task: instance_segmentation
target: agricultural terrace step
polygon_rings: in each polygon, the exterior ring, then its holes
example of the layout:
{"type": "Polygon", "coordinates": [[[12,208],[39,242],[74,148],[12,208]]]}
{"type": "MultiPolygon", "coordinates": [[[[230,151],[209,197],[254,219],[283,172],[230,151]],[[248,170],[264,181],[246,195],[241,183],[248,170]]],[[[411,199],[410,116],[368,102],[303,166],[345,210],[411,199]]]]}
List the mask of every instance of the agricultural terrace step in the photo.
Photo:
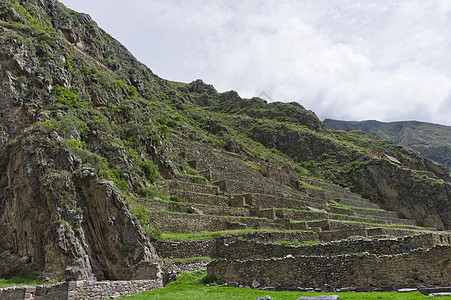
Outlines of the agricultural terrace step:
{"type": "Polygon", "coordinates": [[[172,180],[186,182],[195,183],[205,185],[209,185],[210,183],[207,179],[200,175],[179,174],[178,175],[177,173],[173,179],[172,177],[172,180]]]}
{"type": "Polygon", "coordinates": [[[170,190],[180,190],[201,193],[206,194],[210,194],[215,195],[220,194],[220,192],[217,186],[213,185],[206,185],[189,182],[178,181],[172,180],[158,180],[156,183],[161,186],[165,186],[170,190]]]}
{"type": "Polygon", "coordinates": [[[230,203],[229,197],[220,195],[216,195],[199,193],[187,191],[171,189],[172,190],[168,190],[168,193],[173,196],[176,196],[190,203],[203,204],[208,205],[225,206],[229,206],[229,201],[230,203]]]}
{"type": "Polygon", "coordinates": [[[381,209],[381,207],[377,204],[373,203],[368,200],[362,198],[342,197],[338,197],[334,199],[333,199],[341,205],[348,206],[360,207],[364,208],[381,209]]]}
{"type": "Polygon", "coordinates": [[[294,190],[287,186],[279,185],[276,189],[258,185],[247,183],[242,181],[228,180],[222,180],[218,181],[214,181],[212,184],[219,186],[221,190],[230,194],[241,194],[252,193],[265,195],[269,195],[279,197],[286,197],[303,199],[308,196],[307,194],[299,191],[294,190]]]}
{"type": "Polygon", "coordinates": [[[183,153],[182,157],[194,166],[196,170],[201,171],[210,170],[210,180],[216,181],[225,179],[241,181],[262,186],[266,186],[272,188],[277,189],[280,184],[263,176],[259,170],[255,169],[257,163],[249,161],[246,156],[224,151],[222,148],[216,148],[208,145],[190,141],[189,143],[179,136],[174,135],[170,137],[176,149],[178,149],[179,153],[183,153]]]}
{"type": "Polygon", "coordinates": [[[302,179],[303,181],[308,183],[319,188],[322,188],[323,194],[325,199],[330,200],[336,200],[340,203],[344,205],[357,206],[371,208],[380,208],[380,206],[368,200],[363,198],[359,195],[352,192],[338,185],[337,185],[319,180],[309,179],[302,179]]]}
{"type": "Polygon", "coordinates": [[[276,216],[280,218],[288,218],[294,220],[317,220],[322,218],[334,220],[364,222],[382,224],[391,224],[410,225],[414,225],[416,224],[414,220],[407,220],[394,218],[392,219],[388,219],[378,218],[377,215],[373,216],[369,215],[351,215],[339,214],[327,213],[316,211],[301,210],[283,209],[276,209],[276,216]]]}
{"type": "Polygon", "coordinates": [[[399,224],[391,225],[374,223],[372,222],[343,221],[327,219],[322,220],[317,220],[304,222],[311,228],[319,227],[323,230],[332,230],[353,229],[357,229],[377,227],[382,228],[407,230],[407,231],[411,230],[416,232],[421,231],[433,231],[433,228],[424,228],[415,226],[399,224]]]}
{"type": "MultiPolygon", "coordinates": [[[[313,209],[321,210],[325,210],[329,208],[327,202],[321,199],[317,198],[311,198],[298,195],[294,198],[289,194],[285,194],[285,196],[280,196],[268,195],[256,193],[250,193],[246,194],[236,194],[232,196],[230,205],[234,206],[238,206],[249,205],[253,207],[268,208],[276,208],[297,209],[301,209],[308,210],[310,206],[313,209]]],[[[341,212],[344,210],[340,210],[341,212]]]]}
{"type": "MultiPolygon", "coordinates": [[[[251,216],[258,217],[268,217],[268,214],[264,214],[265,210],[251,214],[249,209],[228,207],[224,206],[200,205],[193,203],[175,202],[159,200],[140,199],[136,199],[139,203],[149,210],[158,211],[163,211],[183,213],[194,213],[193,208],[198,210],[207,215],[224,216],[230,216],[247,217],[251,216]]],[[[300,210],[291,210],[277,209],[275,212],[275,216],[282,219],[286,219],[288,218],[293,220],[306,221],[322,219],[341,220],[382,224],[392,224],[393,220],[373,219],[375,218],[342,215],[325,213],[316,211],[300,210]]],[[[410,225],[399,222],[396,224],[410,225]]]]}
{"type": "MultiPolygon", "coordinates": [[[[368,218],[379,219],[384,221],[388,224],[392,223],[393,224],[416,225],[416,220],[410,219],[403,219],[398,217],[396,213],[390,211],[386,211],[379,209],[371,209],[356,207],[348,207],[349,211],[352,211],[352,213],[337,213],[340,214],[344,214],[357,217],[364,218],[368,218]]],[[[333,206],[330,209],[331,213],[333,210],[333,206]]]]}
{"type": "Polygon", "coordinates": [[[174,213],[163,211],[147,211],[146,214],[149,218],[150,223],[164,232],[184,233],[189,232],[214,231],[219,231],[250,228],[257,229],[265,229],[284,230],[286,225],[280,222],[262,218],[246,217],[241,217],[219,216],[178,213],[174,213]]]}
{"type": "Polygon", "coordinates": [[[302,243],[310,241],[314,241],[327,242],[341,240],[353,237],[353,238],[358,237],[366,238],[371,237],[400,237],[425,233],[422,231],[418,231],[383,228],[378,228],[364,229],[361,228],[357,229],[350,229],[336,230],[317,232],[301,230],[295,231],[260,231],[249,233],[244,233],[226,236],[231,241],[239,239],[250,240],[262,242],[269,242],[274,243],[283,241],[292,242],[298,242],[302,243]]]}
{"type": "MultiPolygon", "coordinates": [[[[304,200],[300,200],[291,198],[286,198],[257,194],[233,195],[232,199],[237,199],[241,197],[245,198],[243,202],[232,201],[229,197],[218,195],[205,194],[176,190],[169,190],[169,194],[177,196],[186,202],[194,204],[201,204],[213,206],[226,206],[243,207],[244,204],[265,209],[274,208],[285,211],[284,209],[288,210],[317,211],[348,216],[349,218],[341,218],[349,220],[358,220],[352,216],[363,218],[367,218],[386,219],[385,211],[364,210],[355,208],[345,208],[329,207],[323,199],[303,197],[304,200]]],[[[388,213],[389,219],[380,221],[381,224],[384,221],[388,222],[392,220],[394,224],[416,225],[414,220],[409,220],[399,219],[388,213]]],[[[297,219],[302,219],[297,216],[292,216],[292,212],[288,211],[286,215],[290,218],[297,219]]],[[[311,218],[306,219],[311,221],[311,218]]]]}
{"type": "Polygon", "coordinates": [[[247,234],[232,236],[225,236],[213,239],[190,240],[180,241],[154,241],[153,245],[159,256],[165,258],[165,262],[171,259],[188,259],[188,261],[216,257],[230,259],[248,259],[292,256],[332,256],[346,254],[351,254],[367,252],[371,254],[382,255],[389,255],[405,253],[419,248],[428,249],[437,245],[451,245],[451,235],[437,234],[425,234],[395,238],[369,239],[362,236],[329,242],[322,242],[318,240],[318,235],[311,232],[272,232],[273,235],[278,235],[279,239],[275,241],[262,241],[268,232],[256,232],[251,235],[262,238],[246,239],[242,238],[247,234]],[[288,235],[296,242],[296,246],[289,245],[284,239],[288,235]]]}
{"type": "MultiPolygon", "coordinates": [[[[363,209],[353,208],[353,209],[358,215],[363,216],[368,216],[382,218],[391,219],[395,219],[399,218],[397,213],[392,211],[388,211],[379,209],[363,209]]],[[[415,225],[415,220],[410,220],[408,221],[413,221],[415,225]]]]}
{"type": "Polygon", "coordinates": [[[402,238],[376,239],[356,238],[324,243],[317,243],[309,245],[300,245],[296,246],[277,243],[264,243],[256,241],[240,240],[235,240],[232,242],[226,239],[218,239],[216,246],[216,256],[227,259],[260,259],[276,257],[284,257],[288,255],[296,256],[333,256],[347,254],[366,253],[378,255],[393,255],[405,253],[418,249],[418,248],[427,249],[437,245],[451,245],[451,239],[446,236],[442,237],[431,234],[422,234],[424,235],[407,236],[402,238]]]}
{"type": "Polygon", "coordinates": [[[316,187],[321,188],[325,191],[331,191],[342,194],[353,194],[353,193],[346,189],[336,184],[335,184],[318,179],[314,178],[301,178],[301,180],[311,185],[316,187]]]}
{"type": "Polygon", "coordinates": [[[250,217],[249,210],[244,208],[236,208],[221,206],[200,205],[192,203],[176,202],[163,201],[159,200],[140,199],[136,199],[136,201],[142,205],[146,208],[150,210],[157,211],[165,211],[183,213],[193,213],[193,208],[194,208],[200,211],[204,214],[209,215],[227,216],[250,217]]]}

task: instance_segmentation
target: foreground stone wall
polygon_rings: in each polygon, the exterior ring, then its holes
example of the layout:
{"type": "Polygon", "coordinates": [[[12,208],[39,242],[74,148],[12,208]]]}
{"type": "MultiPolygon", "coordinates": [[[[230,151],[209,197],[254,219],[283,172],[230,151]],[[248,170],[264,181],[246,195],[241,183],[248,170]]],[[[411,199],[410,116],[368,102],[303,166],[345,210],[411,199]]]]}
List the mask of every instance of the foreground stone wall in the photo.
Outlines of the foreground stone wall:
{"type": "Polygon", "coordinates": [[[371,254],[382,255],[392,255],[406,253],[415,249],[420,248],[427,249],[437,245],[451,245],[451,236],[447,235],[431,234],[427,234],[410,237],[391,239],[381,239],[369,240],[365,239],[345,240],[336,242],[322,243],[314,245],[296,246],[275,244],[273,243],[261,243],[256,241],[236,240],[232,242],[223,241],[216,244],[216,256],[228,259],[267,258],[276,257],[283,257],[288,255],[297,256],[331,256],[343,254],[360,253],[366,252],[371,254]]]}
{"type": "Polygon", "coordinates": [[[329,232],[300,232],[259,232],[242,234],[238,237],[232,236],[208,240],[182,241],[157,241],[153,243],[156,251],[160,257],[169,258],[214,257],[233,259],[282,257],[290,254],[294,256],[311,255],[334,255],[366,252],[379,255],[389,255],[405,253],[418,248],[427,249],[437,245],[451,245],[451,236],[442,234],[426,234],[394,239],[366,239],[366,232],[356,231],[346,231],[346,236],[354,235],[360,238],[329,242],[329,232]],[[318,245],[294,246],[273,244],[278,241],[296,241],[300,242],[313,241],[323,241],[318,245]]]}
{"type": "Polygon", "coordinates": [[[38,300],[57,299],[77,300],[88,299],[96,299],[100,300],[107,299],[115,299],[164,287],[161,280],[133,280],[131,281],[113,281],[109,282],[105,281],[100,282],[94,281],[75,281],[59,284],[47,286],[29,287],[20,287],[0,289],[0,300],[18,300],[25,299],[30,300],[34,299],[38,300]]]}
{"type": "Polygon", "coordinates": [[[208,274],[224,282],[236,282],[244,285],[255,286],[270,286],[278,288],[317,287],[321,288],[366,287],[383,288],[449,285],[451,281],[451,246],[437,246],[427,250],[418,249],[405,254],[389,256],[379,256],[371,254],[363,254],[343,255],[330,257],[326,256],[307,256],[275,259],[237,260],[219,260],[211,262],[208,266],[208,274]]]}

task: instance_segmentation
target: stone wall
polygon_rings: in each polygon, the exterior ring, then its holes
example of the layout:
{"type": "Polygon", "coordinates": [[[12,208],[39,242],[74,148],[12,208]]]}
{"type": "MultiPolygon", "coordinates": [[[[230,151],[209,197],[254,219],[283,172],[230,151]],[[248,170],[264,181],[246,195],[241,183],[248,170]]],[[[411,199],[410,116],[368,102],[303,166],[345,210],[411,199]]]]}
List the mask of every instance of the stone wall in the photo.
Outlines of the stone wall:
{"type": "Polygon", "coordinates": [[[67,282],[59,284],[46,286],[28,287],[19,287],[0,289],[0,300],[16,300],[25,299],[29,300],[64,299],[70,300],[93,299],[115,299],[164,287],[161,280],[134,280],[132,281],[77,281],[67,282]]]}
{"type": "Polygon", "coordinates": [[[178,242],[170,241],[157,241],[153,243],[155,249],[157,253],[160,257],[167,258],[179,258],[202,257],[209,257],[216,256],[216,240],[197,240],[195,241],[182,241],[178,242]]]}
{"type": "Polygon", "coordinates": [[[283,230],[284,229],[283,225],[263,218],[240,217],[218,216],[187,214],[160,212],[146,212],[151,224],[165,232],[172,232],[181,233],[185,232],[216,231],[250,228],[283,230]]]}
{"type": "Polygon", "coordinates": [[[428,234],[395,239],[380,239],[370,240],[366,239],[346,240],[336,242],[324,243],[313,245],[298,246],[284,245],[269,243],[261,243],[256,241],[236,240],[232,242],[227,241],[223,242],[218,241],[216,245],[216,256],[228,259],[237,259],[283,257],[288,255],[297,256],[331,256],[343,254],[360,253],[365,253],[380,255],[392,255],[406,253],[415,249],[420,248],[427,249],[437,245],[451,245],[451,238],[449,235],[428,234]]]}
{"type": "Polygon", "coordinates": [[[307,256],[275,259],[237,260],[217,260],[210,263],[207,268],[208,274],[224,282],[236,282],[240,284],[252,286],[270,286],[278,288],[317,287],[325,289],[332,289],[346,287],[366,287],[392,289],[398,287],[439,286],[449,285],[451,281],[451,246],[437,246],[427,250],[418,249],[405,254],[394,255],[390,256],[369,254],[360,254],[333,256],[307,256]]]}
{"type": "Polygon", "coordinates": [[[261,163],[261,168],[260,170],[263,176],[274,180],[278,182],[283,185],[298,186],[298,175],[289,164],[283,167],[281,166],[263,163],[261,163]]]}
{"type": "MultiPolygon", "coordinates": [[[[322,237],[326,232],[315,233],[315,232],[301,232],[265,232],[247,233],[236,236],[229,236],[216,239],[188,241],[158,241],[154,242],[155,249],[159,256],[165,258],[217,257],[231,259],[282,257],[290,254],[294,256],[317,255],[334,255],[354,253],[362,253],[367,252],[371,254],[384,255],[389,255],[405,253],[418,248],[428,249],[437,245],[451,245],[451,236],[440,234],[424,234],[411,237],[386,239],[365,239],[366,235],[360,236],[359,238],[330,242],[325,242],[314,245],[296,246],[274,244],[274,242],[281,241],[296,241],[300,242],[311,241],[329,241],[322,237]]],[[[360,231],[347,232],[347,236],[354,232],[356,237],[360,231]]]]}

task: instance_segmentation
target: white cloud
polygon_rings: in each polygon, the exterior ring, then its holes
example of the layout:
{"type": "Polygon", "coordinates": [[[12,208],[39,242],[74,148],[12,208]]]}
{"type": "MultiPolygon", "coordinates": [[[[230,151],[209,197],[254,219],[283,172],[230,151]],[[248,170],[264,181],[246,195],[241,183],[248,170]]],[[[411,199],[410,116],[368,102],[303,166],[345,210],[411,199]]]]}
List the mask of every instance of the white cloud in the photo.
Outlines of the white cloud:
{"type": "Polygon", "coordinates": [[[414,119],[449,124],[451,89],[451,41],[448,36],[451,29],[451,2],[446,0],[427,1],[419,0],[346,0],[339,1],[317,0],[283,0],[279,1],[261,0],[193,0],[187,1],[165,0],[145,0],[115,1],[97,0],[95,5],[84,0],[63,0],[69,7],[71,3],[79,10],[92,9],[91,14],[105,29],[122,42],[140,59],[159,75],[173,80],[188,81],[200,78],[215,85],[218,90],[236,89],[243,97],[258,96],[263,90],[275,100],[288,101],[296,100],[322,117],[353,119],[406,120],[414,119]]]}

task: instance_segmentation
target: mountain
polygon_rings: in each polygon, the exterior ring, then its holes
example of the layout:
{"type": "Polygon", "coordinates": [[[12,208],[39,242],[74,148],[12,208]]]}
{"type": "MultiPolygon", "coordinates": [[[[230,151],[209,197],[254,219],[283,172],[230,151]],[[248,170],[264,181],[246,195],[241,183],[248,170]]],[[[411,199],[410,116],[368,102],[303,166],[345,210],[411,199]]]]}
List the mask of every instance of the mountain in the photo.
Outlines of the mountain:
{"type": "Polygon", "coordinates": [[[159,77],[138,61],[117,41],[101,29],[88,15],[74,12],[55,0],[4,0],[0,5],[0,277],[32,271],[51,278],[80,279],[161,279],[162,263],[154,246],[161,233],[179,233],[244,229],[258,231],[270,229],[284,232],[295,229],[318,233],[324,231],[333,236],[351,236],[350,229],[380,228],[391,234],[451,229],[451,179],[446,170],[409,149],[370,134],[347,131],[329,131],[316,115],[297,103],[267,102],[259,98],[243,99],[234,91],[219,93],[214,87],[199,80],[188,83],[172,82],[159,77]]]}
{"type": "Polygon", "coordinates": [[[339,130],[360,130],[369,133],[374,133],[381,137],[392,141],[403,146],[416,150],[424,157],[443,165],[447,170],[451,171],[451,127],[443,125],[414,121],[389,122],[387,123],[371,120],[358,122],[352,121],[343,121],[327,119],[323,123],[329,128],[339,130]]]}

